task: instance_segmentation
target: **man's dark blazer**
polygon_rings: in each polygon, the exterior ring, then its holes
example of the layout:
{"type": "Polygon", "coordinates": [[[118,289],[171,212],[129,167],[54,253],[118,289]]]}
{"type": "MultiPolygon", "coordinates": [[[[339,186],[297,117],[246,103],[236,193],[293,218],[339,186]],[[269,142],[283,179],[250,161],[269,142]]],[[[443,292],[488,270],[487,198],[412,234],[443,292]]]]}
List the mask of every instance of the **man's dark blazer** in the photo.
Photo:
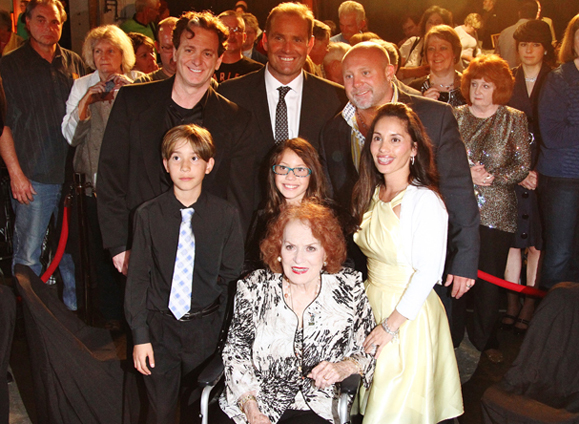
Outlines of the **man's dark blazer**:
{"type": "MultiPolygon", "coordinates": [[[[299,136],[305,139],[318,149],[321,132],[324,126],[348,101],[342,86],[315,76],[304,71],[304,78],[300,119],[299,136]]],[[[275,143],[269,111],[265,82],[265,68],[241,77],[226,81],[219,86],[219,93],[244,108],[252,112],[259,138],[263,148],[262,153],[262,159],[275,143]]]]}
{"type": "MultiPolygon", "coordinates": [[[[130,247],[131,215],[140,204],[165,192],[172,184],[162,164],[161,145],[163,137],[169,129],[166,123],[166,111],[170,104],[174,77],[162,81],[124,86],[118,93],[104,134],[99,163],[97,187],[99,220],[105,248],[109,249],[113,256],[126,250],[130,247]]],[[[243,226],[247,231],[253,210],[255,155],[252,148],[251,117],[249,113],[223,97],[209,87],[203,114],[203,124],[212,134],[216,150],[214,170],[203,180],[203,190],[230,201],[239,208],[243,226]]]]}
{"type": "MultiPolygon", "coordinates": [[[[453,115],[451,107],[443,103],[419,96],[410,95],[399,91],[399,102],[405,103],[415,111],[421,120],[433,144],[434,155],[440,178],[440,190],[449,214],[449,235],[446,273],[474,279],[477,273],[479,248],[479,212],[474,193],[472,181],[464,144],[461,139],[456,120],[453,115]]],[[[350,208],[353,188],[358,178],[358,173],[353,163],[351,152],[351,128],[339,112],[325,127],[322,134],[320,153],[333,193],[334,199],[344,207],[350,208]]]]}

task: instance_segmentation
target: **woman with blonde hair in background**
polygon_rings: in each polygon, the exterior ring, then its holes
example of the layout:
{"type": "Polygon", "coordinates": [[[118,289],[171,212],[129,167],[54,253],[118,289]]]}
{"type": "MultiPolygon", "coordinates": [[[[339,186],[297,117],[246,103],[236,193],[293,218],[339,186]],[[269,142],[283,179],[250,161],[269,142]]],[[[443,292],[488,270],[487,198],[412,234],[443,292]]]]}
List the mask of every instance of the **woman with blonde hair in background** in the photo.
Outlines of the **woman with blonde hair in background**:
{"type": "Polygon", "coordinates": [[[107,253],[102,249],[102,238],[98,222],[96,196],[98,162],[105,129],[119,89],[123,86],[131,83],[144,74],[131,70],[136,62],[131,39],[118,27],[110,25],[93,28],[87,35],[83,47],[83,57],[88,66],[96,70],[91,74],[75,80],[67,102],[67,112],[62,123],[62,132],[67,141],[76,148],[73,164],[75,172],[85,174],[89,186],[85,191],[89,230],[89,251],[98,283],[99,303],[107,327],[113,330],[120,330],[120,323],[123,318],[120,285],[116,280],[117,274],[107,253]]]}
{"type": "Polygon", "coordinates": [[[454,29],[446,25],[439,25],[432,28],[426,35],[424,41],[424,55],[425,61],[430,67],[430,71],[428,75],[413,81],[409,86],[422,92],[423,96],[449,104],[454,107],[467,103],[461,93],[461,73],[455,70],[455,66],[460,62],[461,44],[458,35],[454,29]]]}
{"type": "Polygon", "coordinates": [[[464,19],[464,24],[455,28],[455,30],[459,36],[462,48],[461,56],[463,68],[466,68],[472,59],[477,56],[480,52],[478,35],[478,31],[482,25],[482,17],[477,13],[471,13],[464,19]]]}

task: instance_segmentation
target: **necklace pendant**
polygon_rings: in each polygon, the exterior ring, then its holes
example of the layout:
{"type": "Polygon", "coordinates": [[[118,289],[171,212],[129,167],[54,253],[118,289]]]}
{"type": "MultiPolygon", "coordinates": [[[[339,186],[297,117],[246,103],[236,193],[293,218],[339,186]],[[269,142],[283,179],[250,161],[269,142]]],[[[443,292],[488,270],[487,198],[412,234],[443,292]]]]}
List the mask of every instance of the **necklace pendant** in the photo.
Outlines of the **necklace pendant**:
{"type": "Polygon", "coordinates": [[[308,325],[310,326],[314,326],[315,324],[315,314],[311,313],[309,313],[309,318],[308,325]]]}

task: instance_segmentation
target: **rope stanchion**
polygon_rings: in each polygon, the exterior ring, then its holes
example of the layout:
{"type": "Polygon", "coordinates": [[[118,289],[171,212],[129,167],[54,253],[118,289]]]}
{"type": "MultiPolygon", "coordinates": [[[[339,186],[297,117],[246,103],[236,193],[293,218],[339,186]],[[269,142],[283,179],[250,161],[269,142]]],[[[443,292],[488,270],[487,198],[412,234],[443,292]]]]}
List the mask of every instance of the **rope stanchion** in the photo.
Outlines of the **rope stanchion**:
{"type": "Polygon", "coordinates": [[[478,278],[486,281],[490,283],[506,289],[530,296],[543,298],[546,294],[546,292],[535,288],[521,285],[510,282],[504,280],[482,271],[478,270],[478,278]]]}
{"type": "Polygon", "coordinates": [[[45,272],[41,277],[41,279],[45,284],[54,272],[58,266],[61,260],[64,253],[68,238],[69,229],[68,220],[68,215],[69,205],[65,205],[63,212],[62,229],[57,249],[54,257],[51,263],[45,272]]]}

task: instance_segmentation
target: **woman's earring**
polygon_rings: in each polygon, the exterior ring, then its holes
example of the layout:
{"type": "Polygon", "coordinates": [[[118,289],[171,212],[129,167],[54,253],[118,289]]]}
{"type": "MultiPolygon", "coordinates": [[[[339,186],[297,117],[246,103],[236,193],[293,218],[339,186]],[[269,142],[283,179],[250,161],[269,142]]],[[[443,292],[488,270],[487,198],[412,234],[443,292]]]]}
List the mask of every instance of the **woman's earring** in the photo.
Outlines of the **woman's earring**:
{"type": "Polygon", "coordinates": [[[546,50],[544,53],[545,57],[547,54],[546,50]]]}
{"type": "Polygon", "coordinates": [[[415,160],[415,156],[411,156],[411,165],[414,165],[415,160]]]}
{"type": "Polygon", "coordinates": [[[324,261],[323,264],[324,267],[326,267],[328,263],[326,262],[328,261],[324,261]]]}
{"type": "Polygon", "coordinates": [[[277,258],[278,262],[281,262],[282,260],[281,256],[278,256],[277,258]]]}

